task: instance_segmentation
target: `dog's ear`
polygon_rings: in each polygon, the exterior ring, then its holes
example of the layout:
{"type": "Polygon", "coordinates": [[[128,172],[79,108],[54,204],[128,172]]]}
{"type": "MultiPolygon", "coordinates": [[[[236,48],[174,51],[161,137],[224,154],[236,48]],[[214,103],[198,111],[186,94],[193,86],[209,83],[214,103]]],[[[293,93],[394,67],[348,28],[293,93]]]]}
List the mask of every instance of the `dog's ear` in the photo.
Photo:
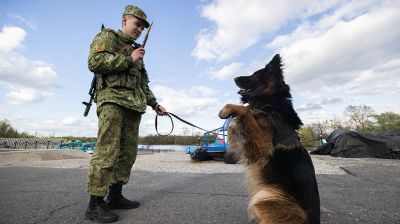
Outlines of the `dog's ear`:
{"type": "Polygon", "coordinates": [[[275,81],[275,82],[280,83],[278,82],[283,82],[284,78],[283,79],[282,65],[281,58],[279,54],[276,54],[269,63],[265,67],[268,74],[270,74],[271,79],[273,77],[275,81]]]}
{"type": "Polygon", "coordinates": [[[290,98],[291,97],[290,93],[290,89],[288,85],[285,83],[282,70],[281,58],[279,54],[276,54],[272,59],[266,66],[264,70],[265,78],[266,76],[269,81],[268,82],[268,86],[263,91],[263,95],[266,96],[273,96],[271,95],[290,98]]]}
{"type": "Polygon", "coordinates": [[[279,67],[280,69],[281,65],[281,58],[279,54],[276,54],[269,63],[266,64],[266,69],[268,66],[271,67],[277,68],[279,67]]]}
{"type": "Polygon", "coordinates": [[[279,54],[276,54],[273,58],[272,60],[273,64],[278,65],[280,66],[281,64],[281,58],[279,54]]]}

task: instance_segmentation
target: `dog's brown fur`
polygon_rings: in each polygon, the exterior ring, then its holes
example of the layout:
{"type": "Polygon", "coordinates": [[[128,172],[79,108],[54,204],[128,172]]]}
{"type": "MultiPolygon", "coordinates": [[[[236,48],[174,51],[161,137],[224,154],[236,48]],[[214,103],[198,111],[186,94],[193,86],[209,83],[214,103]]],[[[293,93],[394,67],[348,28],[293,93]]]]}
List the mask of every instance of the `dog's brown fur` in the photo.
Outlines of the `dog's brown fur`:
{"type": "Polygon", "coordinates": [[[249,76],[236,78],[235,82],[241,88],[242,102],[250,104],[246,107],[239,105],[227,104],[220,110],[219,117],[224,118],[235,116],[234,123],[237,140],[238,149],[246,164],[246,175],[250,190],[249,214],[252,220],[258,223],[267,224],[281,224],[320,223],[319,196],[315,173],[309,154],[300,144],[294,131],[302,124],[292,106],[289,86],[284,82],[282,74],[280,56],[276,55],[272,61],[264,68],[249,76]]]}

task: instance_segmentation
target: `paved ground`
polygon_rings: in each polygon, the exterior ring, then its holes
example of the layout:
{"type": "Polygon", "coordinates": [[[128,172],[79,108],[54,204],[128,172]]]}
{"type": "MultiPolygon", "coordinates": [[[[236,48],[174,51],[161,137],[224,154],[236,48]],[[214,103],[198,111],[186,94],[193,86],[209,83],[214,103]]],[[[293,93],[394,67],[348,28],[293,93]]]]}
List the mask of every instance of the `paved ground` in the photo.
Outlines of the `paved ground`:
{"type": "MultiPolygon", "coordinates": [[[[138,209],[130,210],[116,210],[122,219],[117,223],[140,223],[144,224],[163,223],[197,223],[240,224],[247,223],[247,214],[246,210],[248,198],[241,173],[211,173],[207,174],[141,171],[134,171],[131,176],[132,180],[124,191],[126,196],[140,201],[142,205],[138,209]]],[[[0,166],[0,223],[93,223],[82,218],[88,202],[88,196],[85,192],[86,169],[63,169],[32,167],[0,166]]],[[[321,204],[321,223],[338,223],[396,224],[400,223],[400,160],[359,159],[357,164],[353,166],[342,166],[345,175],[317,174],[317,178],[320,190],[321,204]]],[[[345,159],[341,162],[347,164],[345,159]]]]}

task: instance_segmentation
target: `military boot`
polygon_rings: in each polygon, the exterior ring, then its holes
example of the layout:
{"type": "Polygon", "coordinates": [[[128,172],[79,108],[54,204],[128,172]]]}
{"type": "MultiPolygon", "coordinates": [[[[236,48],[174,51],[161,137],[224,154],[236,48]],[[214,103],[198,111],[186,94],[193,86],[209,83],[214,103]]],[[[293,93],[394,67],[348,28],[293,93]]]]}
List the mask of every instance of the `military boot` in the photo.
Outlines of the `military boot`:
{"type": "Polygon", "coordinates": [[[89,205],[86,211],[85,216],[86,219],[94,220],[94,221],[102,223],[110,223],[115,222],[119,220],[119,216],[110,210],[104,201],[103,197],[99,197],[91,195],[89,205]]]}
{"type": "Polygon", "coordinates": [[[140,203],[136,201],[132,201],[125,198],[122,194],[122,184],[111,184],[109,188],[109,192],[106,200],[107,206],[111,209],[133,209],[139,207],[140,203]]]}

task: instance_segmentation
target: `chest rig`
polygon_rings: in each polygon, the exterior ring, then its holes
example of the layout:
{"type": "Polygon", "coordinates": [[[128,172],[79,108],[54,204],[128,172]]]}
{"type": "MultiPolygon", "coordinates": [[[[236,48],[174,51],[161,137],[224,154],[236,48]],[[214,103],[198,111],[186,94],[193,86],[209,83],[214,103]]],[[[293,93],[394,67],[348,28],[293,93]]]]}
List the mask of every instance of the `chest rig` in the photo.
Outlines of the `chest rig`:
{"type": "MultiPolygon", "coordinates": [[[[146,71],[144,67],[143,60],[140,60],[133,63],[133,65],[128,70],[116,73],[100,74],[99,81],[99,89],[103,89],[107,87],[109,88],[124,89],[135,89],[140,88],[144,89],[148,82],[148,76],[146,71]]],[[[118,38],[117,48],[117,52],[113,53],[116,55],[121,54],[124,56],[130,56],[132,52],[141,46],[138,44],[134,43],[134,45],[126,44],[122,43],[122,41],[118,38]]],[[[117,37],[118,37],[118,34],[114,33],[117,37]]]]}

